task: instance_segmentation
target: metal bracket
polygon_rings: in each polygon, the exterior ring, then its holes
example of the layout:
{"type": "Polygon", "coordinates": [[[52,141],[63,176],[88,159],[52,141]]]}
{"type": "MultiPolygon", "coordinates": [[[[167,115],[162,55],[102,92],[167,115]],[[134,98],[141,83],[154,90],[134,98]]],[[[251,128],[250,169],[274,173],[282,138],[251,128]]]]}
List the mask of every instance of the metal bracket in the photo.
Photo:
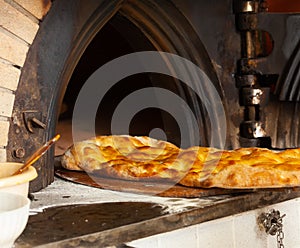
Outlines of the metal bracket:
{"type": "Polygon", "coordinates": [[[47,125],[41,121],[42,119],[42,113],[38,112],[40,111],[33,110],[23,111],[23,117],[26,129],[31,133],[34,133],[34,129],[37,128],[46,129],[47,125]]]}

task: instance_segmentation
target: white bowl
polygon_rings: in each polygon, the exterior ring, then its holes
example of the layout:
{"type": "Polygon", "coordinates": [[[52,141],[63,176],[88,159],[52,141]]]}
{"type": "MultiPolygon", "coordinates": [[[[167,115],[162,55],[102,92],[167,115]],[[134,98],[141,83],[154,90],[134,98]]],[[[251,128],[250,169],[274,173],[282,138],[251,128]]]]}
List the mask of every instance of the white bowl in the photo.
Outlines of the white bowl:
{"type": "Polygon", "coordinates": [[[19,175],[11,176],[18,169],[23,165],[22,163],[6,162],[4,163],[0,163],[0,192],[9,192],[22,195],[27,197],[29,188],[29,182],[37,177],[37,173],[35,167],[31,166],[20,174],[19,175]]]}
{"type": "Polygon", "coordinates": [[[7,192],[0,192],[0,248],[12,248],[15,241],[21,234],[24,230],[26,226],[28,220],[29,214],[30,201],[27,197],[20,195],[7,192]]]}

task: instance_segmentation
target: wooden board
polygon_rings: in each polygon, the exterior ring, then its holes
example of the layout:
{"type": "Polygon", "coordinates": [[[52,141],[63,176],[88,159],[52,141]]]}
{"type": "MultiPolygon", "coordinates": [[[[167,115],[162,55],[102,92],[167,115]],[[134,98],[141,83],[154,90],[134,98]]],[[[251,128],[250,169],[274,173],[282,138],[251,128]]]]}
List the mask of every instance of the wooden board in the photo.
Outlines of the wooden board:
{"type": "Polygon", "coordinates": [[[161,182],[152,182],[130,181],[115,179],[99,177],[100,176],[90,175],[84,172],[66,170],[59,165],[55,170],[55,174],[61,178],[77,183],[93,187],[117,191],[134,193],[141,194],[155,195],[165,197],[175,197],[194,198],[199,197],[220,195],[235,194],[252,192],[255,190],[249,189],[230,189],[212,188],[208,189],[187,187],[179,185],[175,185],[161,182]]]}

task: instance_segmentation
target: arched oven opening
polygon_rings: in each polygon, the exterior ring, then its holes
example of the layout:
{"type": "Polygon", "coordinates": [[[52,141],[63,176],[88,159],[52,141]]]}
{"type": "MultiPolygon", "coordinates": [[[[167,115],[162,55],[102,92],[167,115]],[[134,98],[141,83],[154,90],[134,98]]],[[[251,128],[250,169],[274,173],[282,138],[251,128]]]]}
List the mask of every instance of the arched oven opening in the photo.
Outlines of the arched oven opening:
{"type": "MultiPolygon", "coordinates": [[[[159,87],[170,91],[184,99],[194,111],[197,115],[193,101],[201,102],[198,96],[192,93],[192,89],[179,80],[163,74],[149,72],[132,75],[123,79],[119,82],[115,82],[112,88],[106,93],[99,106],[96,117],[95,124],[96,135],[124,134],[153,136],[153,138],[164,139],[180,146],[182,142],[181,139],[180,129],[174,117],[166,111],[157,107],[157,102],[153,94],[153,105],[149,107],[140,109],[129,123],[117,123],[117,127],[112,130],[112,119],[116,109],[121,102],[123,100],[131,94],[144,88],[159,87]],[[125,133],[123,125],[129,125],[125,133]]],[[[95,71],[105,64],[115,59],[130,53],[145,51],[156,51],[156,49],[149,39],[136,26],[120,13],[116,13],[104,26],[97,34],[90,43],[81,57],[73,73],[66,90],[60,110],[57,132],[63,135],[58,143],[55,155],[60,155],[73,143],[72,128],[72,117],[74,106],[81,88],[95,71]]],[[[203,133],[202,144],[208,144],[208,137],[203,133]]],[[[84,136],[91,137],[95,134],[91,133],[84,136]]]]}
{"type": "MultiPolygon", "coordinates": [[[[77,0],[70,3],[63,1],[54,1],[51,10],[41,25],[35,41],[30,50],[21,76],[15,102],[12,123],[10,127],[10,139],[7,150],[14,152],[8,154],[8,160],[21,161],[34,151],[57,132],[61,133],[62,137],[56,151],[52,150],[35,164],[40,176],[31,185],[31,191],[37,191],[52,183],[54,176],[54,154],[59,155],[72,143],[71,124],[72,112],[76,99],[81,87],[93,72],[106,63],[120,56],[140,51],[160,51],[173,53],[183,57],[199,66],[209,78],[221,97],[223,92],[210,59],[200,39],[189,22],[176,6],[168,1],[161,1],[160,4],[147,1],[83,1],[77,0]]],[[[199,145],[209,145],[210,121],[207,117],[207,113],[196,93],[178,79],[156,73],[142,73],[125,78],[116,84],[106,94],[99,108],[99,112],[103,113],[100,118],[96,118],[96,134],[110,134],[111,120],[114,110],[121,100],[135,91],[147,87],[155,86],[166,89],[174,93],[184,100],[192,110],[199,125],[199,145]]],[[[133,135],[151,135],[158,138],[163,138],[175,143],[180,144],[180,131],[173,117],[168,113],[157,108],[149,108],[140,110],[134,117],[130,124],[128,132],[133,135]]]]}

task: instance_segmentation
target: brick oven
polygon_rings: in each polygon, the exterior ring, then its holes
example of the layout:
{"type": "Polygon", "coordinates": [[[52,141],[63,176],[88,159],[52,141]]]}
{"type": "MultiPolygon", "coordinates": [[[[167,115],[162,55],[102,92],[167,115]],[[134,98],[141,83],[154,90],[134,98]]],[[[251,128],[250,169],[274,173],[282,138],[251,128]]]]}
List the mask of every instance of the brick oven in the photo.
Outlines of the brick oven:
{"type": "MultiPolygon", "coordinates": [[[[254,2],[227,1],[222,4],[203,3],[196,5],[191,2],[181,3],[183,1],[163,2],[163,7],[159,7],[155,1],[102,1],[89,3],[61,1],[23,1],[2,1],[1,49],[1,95],[1,124],[2,128],[0,153],[2,161],[22,161],[46,140],[56,132],[57,121],[66,104],[70,113],[81,86],[94,70],[109,61],[122,55],[140,51],[161,51],[174,53],[187,59],[200,66],[212,82],[223,101],[227,119],[226,148],[236,148],[240,146],[267,146],[275,148],[285,148],[299,146],[298,124],[297,66],[288,67],[298,63],[297,6],[289,6],[279,12],[280,3],[270,1],[268,11],[254,2]],[[259,87],[255,92],[248,87],[256,83],[259,87]],[[260,100],[254,104],[255,98],[255,94],[261,95],[260,100]],[[293,78],[296,83],[292,86],[293,78]]],[[[188,88],[172,79],[157,75],[143,76],[133,78],[132,88],[124,87],[111,92],[107,98],[117,99],[115,105],[127,94],[139,88],[147,87],[155,82],[179,95],[193,110],[200,127],[201,145],[209,145],[209,123],[205,109],[188,88]]],[[[53,169],[51,165],[54,155],[53,150],[36,165],[40,173],[39,179],[33,183],[32,188],[38,190],[48,185],[53,179],[53,169]]],[[[102,119],[99,125],[103,125],[102,133],[109,132],[109,123],[102,119]]],[[[141,134],[149,133],[150,127],[132,133],[141,134]]],[[[176,132],[176,124],[171,124],[169,132],[176,132]]],[[[173,135],[170,140],[178,143],[178,135],[173,135]]],[[[102,106],[114,106],[107,100],[102,106]]],[[[146,115],[136,117],[140,119],[147,118],[146,115]]],[[[112,111],[106,117],[112,116],[112,111]]]]}
{"type": "MultiPolygon", "coordinates": [[[[38,199],[41,191],[55,198],[55,165],[60,156],[73,141],[72,116],[78,95],[87,80],[97,69],[123,55],[145,51],[164,52],[177,55],[197,65],[209,79],[222,103],[226,117],[226,124],[220,128],[221,116],[216,116],[217,130],[213,128],[206,106],[192,89],[200,85],[195,79],[191,88],[178,79],[156,73],[142,73],[122,79],[122,83],[113,85],[97,110],[105,115],[95,115],[96,134],[111,134],[111,119],[117,106],[130,94],[141,89],[157,86],[175,94],[189,106],[200,128],[196,131],[197,145],[210,146],[214,136],[227,149],[254,146],[281,149],[299,147],[300,141],[299,123],[300,111],[299,105],[300,25],[300,5],[296,2],[285,4],[279,0],[226,0],[222,1],[164,0],[52,0],[0,0],[0,129],[0,161],[13,161],[22,162],[44,143],[57,133],[62,135],[60,142],[35,164],[39,177],[30,184],[31,191],[38,199]]],[[[109,245],[120,233],[120,243],[156,234],[155,225],[164,223],[166,217],[167,224],[158,232],[165,232],[258,208],[299,197],[298,189],[285,189],[281,192],[269,190],[247,195],[244,191],[236,198],[227,200],[225,195],[236,196],[227,192],[209,200],[209,204],[201,199],[201,207],[195,208],[194,201],[189,201],[186,210],[192,210],[172,217],[156,209],[151,216],[146,213],[147,218],[159,218],[158,222],[148,221],[150,228],[147,233],[142,231],[142,224],[128,225],[129,238],[114,226],[110,228],[118,231],[111,236],[105,236],[107,230],[93,231],[99,240],[95,243],[109,245]]],[[[141,110],[133,119],[128,131],[131,135],[148,135],[153,129],[164,130],[164,139],[180,145],[182,141],[176,119],[166,111],[150,108],[141,110]]],[[[42,217],[33,220],[19,247],[35,232],[34,225],[43,221],[42,217]]],[[[85,237],[82,242],[78,237],[71,236],[80,243],[92,242],[93,237],[85,237]]],[[[53,238],[50,243],[57,238],[64,240],[65,232],[53,238]]],[[[96,210],[79,206],[85,212],[96,210]]],[[[65,192],[61,197],[65,200],[70,196],[65,192]]],[[[144,205],[139,203],[136,208],[143,209],[144,205]]],[[[68,241],[63,241],[62,247],[67,247],[68,241]]],[[[65,188],[73,187],[70,181],[65,188]]],[[[105,205],[105,211],[110,209],[110,205],[105,205]]],[[[117,127],[116,132],[122,131],[122,127],[117,127]]],[[[69,211],[62,208],[53,211],[69,211]]],[[[125,202],[129,198],[121,196],[125,202]]],[[[41,245],[36,238],[36,246],[41,245]]],[[[130,209],[126,202],[124,208],[130,209]]],[[[145,208],[154,208],[146,204],[145,208]]]]}

